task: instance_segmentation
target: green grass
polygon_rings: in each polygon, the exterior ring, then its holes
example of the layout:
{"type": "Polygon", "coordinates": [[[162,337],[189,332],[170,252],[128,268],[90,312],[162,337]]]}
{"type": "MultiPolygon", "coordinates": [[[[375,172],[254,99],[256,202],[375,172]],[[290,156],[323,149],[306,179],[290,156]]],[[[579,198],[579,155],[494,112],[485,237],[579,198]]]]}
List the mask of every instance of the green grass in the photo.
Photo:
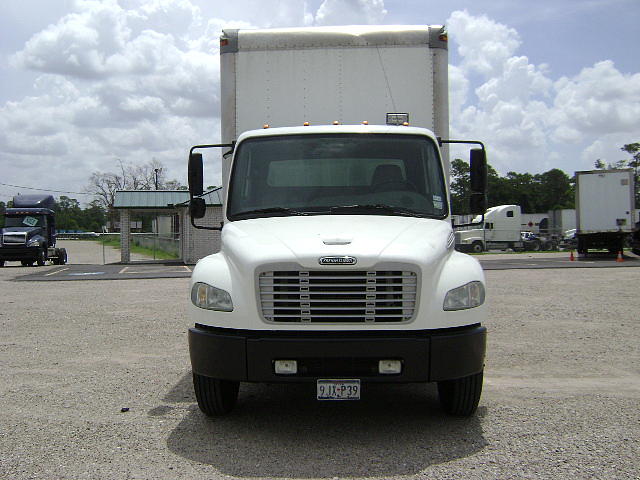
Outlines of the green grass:
{"type": "MultiPolygon", "coordinates": [[[[150,248],[139,246],[132,243],[130,245],[130,252],[139,254],[154,258],[154,250],[150,248]]],[[[120,240],[115,238],[102,238],[98,237],[89,240],[96,241],[102,244],[118,249],[120,249],[120,240]]],[[[155,251],[155,259],[163,260],[178,259],[178,255],[157,249],[155,251]]]]}

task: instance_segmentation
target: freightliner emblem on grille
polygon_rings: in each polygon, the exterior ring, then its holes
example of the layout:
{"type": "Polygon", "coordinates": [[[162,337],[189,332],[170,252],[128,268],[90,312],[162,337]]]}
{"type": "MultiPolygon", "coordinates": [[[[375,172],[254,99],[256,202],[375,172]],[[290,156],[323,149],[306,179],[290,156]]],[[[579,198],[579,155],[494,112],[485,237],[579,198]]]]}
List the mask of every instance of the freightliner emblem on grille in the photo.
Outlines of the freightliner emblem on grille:
{"type": "Polygon", "coordinates": [[[321,265],[353,265],[357,263],[357,259],[355,257],[347,256],[327,256],[318,258],[321,265]]]}

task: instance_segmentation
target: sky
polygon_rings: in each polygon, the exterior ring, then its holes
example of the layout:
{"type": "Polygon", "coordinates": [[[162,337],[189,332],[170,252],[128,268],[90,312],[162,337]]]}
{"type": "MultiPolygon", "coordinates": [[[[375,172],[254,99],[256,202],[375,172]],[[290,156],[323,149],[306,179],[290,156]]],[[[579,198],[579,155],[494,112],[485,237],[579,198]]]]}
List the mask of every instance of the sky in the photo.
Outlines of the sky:
{"type": "MultiPolygon", "coordinates": [[[[609,164],[630,157],[619,148],[640,139],[640,0],[370,0],[56,0],[23,0],[0,3],[0,202],[14,195],[40,192],[26,187],[48,190],[87,202],[92,198],[84,194],[91,173],[117,171],[119,162],[138,166],[154,159],[166,165],[165,177],[186,183],[186,157],[190,145],[220,140],[218,39],[222,28],[260,28],[363,24],[446,24],[449,33],[450,137],[485,141],[490,164],[502,175],[510,171],[541,173],[557,167],[571,176],[575,171],[592,169],[597,158],[609,164]]],[[[216,169],[207,173],[206,184],[220,184],[220,172],[216,169]]]]}

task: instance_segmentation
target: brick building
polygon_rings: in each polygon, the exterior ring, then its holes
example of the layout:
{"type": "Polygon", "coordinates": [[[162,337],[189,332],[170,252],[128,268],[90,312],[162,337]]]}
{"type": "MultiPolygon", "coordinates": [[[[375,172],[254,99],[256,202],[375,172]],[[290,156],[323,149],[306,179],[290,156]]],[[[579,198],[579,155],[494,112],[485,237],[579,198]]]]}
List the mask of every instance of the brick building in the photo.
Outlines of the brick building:
{"type": "MultiPolygon", "coordinates": [[[[153,215],[156,219],[153,234],[164,241],[170,239],[177,244],[180,260],[186,264],[195,264],[197,260],[220,250],[220,231],[195,229],[191,223],[188,207],[189,192],[182,190],[155,190],[153,191],[117,191],[115,196],[114,207],[120,213],[120,229],[121,263],[130,263],[131,259],[130,255],[132,238],[131,227],[131,221],[141,215],[153,215]]],[[[197,225],[218,226],[222,223],[222,203],[218,189],[209,193],[204,196],[207,208],[205,217],[196,221],[197,225]]]]}

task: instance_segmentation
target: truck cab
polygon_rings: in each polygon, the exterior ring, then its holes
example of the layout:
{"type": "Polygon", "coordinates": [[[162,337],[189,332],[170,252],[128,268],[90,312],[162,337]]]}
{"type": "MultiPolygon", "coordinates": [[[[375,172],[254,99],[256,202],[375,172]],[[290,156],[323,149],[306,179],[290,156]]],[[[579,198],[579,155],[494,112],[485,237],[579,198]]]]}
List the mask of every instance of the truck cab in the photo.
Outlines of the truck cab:
{"type": "MultiPolygon", "coordinates": [[[[242,133],[229,156],[221,251],[199,260],[192,273],[190,315],[196,325],[188,331],[195,392],[201,410],[209,416],[229,413],[236,401],[240,382],[315,382],[318,400],[356,400],[369,383],[437,382],[442,405],[449,414],[470,415],[476,410],[482,386],[486,332],[485,278],[478,261],[455,250],[450,218],[447,182],[438,141],[430,130],[410,126],[328,125],[260,129],[242,133]]],[[[190,165],[190,192],[201,192],[201,157],[192,154],[190,165]]]]}
{"type": "Polygon", "coordinates": [[[4,226],[0,231],[0,266],[4,266],[6,261],[20,261],[23,266],[36,264],[41,267],[48,259],[57,264],[64,264],[67,260],[66,249],[56,248],[55,214],[53,210],[54,202],[53,196],[21,195],[13,197],[13,208],[7,208],[4,215],[4,226]]]}
{"type": "Polygon", "coordinates": [[[461,251],[479,253],[491,249],[506,249],[510,248],[516,250],[523,248],[523,240],[521,236],[521,208],[517,205],[502,205],[489,208],[483,215],[477,215],[469,226],[457,229],[455,235],[456,248],[461,251]]]}

